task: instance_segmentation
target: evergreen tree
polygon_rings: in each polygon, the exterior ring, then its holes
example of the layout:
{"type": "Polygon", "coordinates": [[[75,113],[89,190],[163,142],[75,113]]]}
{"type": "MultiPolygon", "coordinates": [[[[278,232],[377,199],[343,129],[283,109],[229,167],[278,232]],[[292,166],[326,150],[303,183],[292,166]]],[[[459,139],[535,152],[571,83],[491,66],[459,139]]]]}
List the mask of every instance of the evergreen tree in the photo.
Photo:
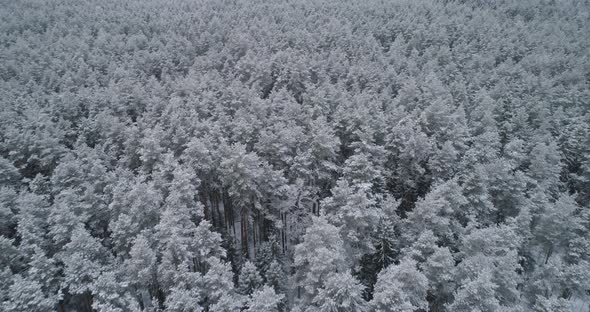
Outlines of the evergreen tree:
{"type": "Polygon", "coordinates": [[[244,295],[250,295],[260,287],[262,286],[262,279],[257,270],[255,265],[252,262],[248,261],[243,264],[238,280],[238,291],[244,295]]]}
{"type": "Polygon", "coordinates": [[[305,308],[305,311],[367,311],[368,307],[367,303],[362,296],[364,288],[351,274],[350,271],[340,273],[333,273],[328,275],[317,295],[313,300],[311,306],[305,308]]]}
{"type": "Polygon", "coordinates": [[[266,274],[266,278],[267,284],[275,289],[276,292],[281,293],[286,292],[287,288],[287,284],[288,276],[283,267],[280,263],[276,261],[271,262],[266,274]]]}
{"type": "Polygon", "coordinates": [[[280,294],[276,294],[273,288],[265,285],[259,290],[254,291],[249,298],[246,303],[246,311],[251,312],[257,311],[264,312],[269,312],[278,311],[282,301],[284,300],[284,295],[280,294]]]}
{"type": "Polygon", "coordinates": [[[304,291],[303,300],[304,303],[310,303],[317,294],[322,285],[325,278],[331,273],[337,272],[346,266],[345,251],[342,240],[336,227],[328,223],[324,217],[313,217],[313,223],[307,230],[303,238],[303,242],[295,247],[294,264],[297,269],[296,283],[299,288],[304,291]]]}
{"type": "Polygon", "coordinates": [[[491,277],[491,273],[488,271],[483,271],[473,278],[467,281],[459,289],[456,293],[453,303],[448,306],[448,309],[452,311],[473,311],[474,308],[480,311],[497,311],[501,309],[501,306],[498,299],[493,295],[496,291],[497,285],[492,282],[491,277]]]}
{"type": "Polygon", "coordinates": [[[340,234],[345,242],[346,254],[356,262],[365,254],[374,252],[374,248],[370,239],[373,230],[377,225],[381,216],[380,212],[376,205],[376,201],[373,197],[370,191],[370,184],[350,185],[346,180],[340,180],[332,191],[332,196],[324,200],[321,205],[325,216],[328,221],[340,229],[340,234]]]}
{"type": "Polygon", "coordinates": [[[415,261],[405,258],[397,265],[391,265],[380,272],[375,287],[373,298],[370,303],[372,307],[375,311],[415,311],[428,308],[428,302],[426,301],[428,286],[428,280],[422,273],[417,270],[415,261]]]}
{"type": "Polygon", "coordinates": [[[23,311],[46,311],[55,309],[56,305],[59,300],[59,296],[46,296],[42,289],[42,284],[33,279],[27,279],[17,274],[13,276],[7,295],[8,300],[3,302],[3,310],[12,312],[23,311]]]}
{"type": "Polygon", "coordinates": [[[0,20],[0,281],[0,310],[17,311],[374,311],[587,311],[590,293],[590,121],[588,76],[590,44],[587,1],[383,1],[196,1],[128,0],[104,2],[55,0],[48,6],[32,1],[3,1],[0,20]]]}

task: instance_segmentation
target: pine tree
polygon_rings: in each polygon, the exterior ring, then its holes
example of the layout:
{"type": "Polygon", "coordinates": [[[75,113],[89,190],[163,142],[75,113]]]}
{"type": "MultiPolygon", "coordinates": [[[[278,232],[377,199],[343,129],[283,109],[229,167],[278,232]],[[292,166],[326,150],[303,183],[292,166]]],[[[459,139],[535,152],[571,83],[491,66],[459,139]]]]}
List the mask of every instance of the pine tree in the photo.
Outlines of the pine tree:
{"type": "Polygon", "coordinates": [[[7,237],[14,237],[16,231],[17,223],[16,215],[17,209],[16,205],[17,193],[13,188],[9,187],[0,187],[0,235],[7,237]]]}
{"type": "Polygon", "coordinates": [[[590,122],[588,76],[590,44],[587,1],[423,1],[250,1],[104,1],[97,5],[91,1],[53,0],[51,7],[25,1],[3,1],[0,16],[0,279],[0,311],[295,311],[586,311],[590,298],[590,122]],[[248,265],[257,285],[240,293],[240,276],[248,265]]]}
{"type": "Polygon", "coordinates": [[[418,195],[423,195],[425,187],[430,183],[431,177],[427,170],[427,163],[433,151],[434,143],[421,128],[416,121],[417,116],[407,115],[396,124],[392,125],[387,133],[386,140],[388,148],[388,156],[387,167],[391,169],[389,183],[392,187],[396,197],[401,197],[403,201],[402,204],[407,211],[409,207],[418,195]]]}
{"type": "MultiPolygon", "coordinates": [[[[518,274],[522,269],[519,262],[518,251],[522,242],[514,228],[515,224],[511,224],[474,230],[463,237],[461,249],[463,257],[456,269],[456,275],[454,279],[463,285],[472,282],[483,287],[490,288],[485,291],[490,301],[496,302],[503,307],[514,307],[519,301],[518,284],[522,282],[522,277],[518,274]],[[486,275],[483,281],[480,272],[482,267],[486,268],[486,275]],[[477,283],[487,283],[487,278],[493,286],[483,286],[477,283]]],[[[478,291],[485,292],[484,289],[478,291]]]]}
{"type": "Polygon", "coordinates": [[[276,294],[272,287],[266,285],[261,288],[253,292],[249,298],[246,303],[246,307],[245,311],[250,312],[271,312],[278,311],[285,297],[283,294],[276,294]]]}
{"type": "Polygon", "coordinates": [[[13,276],[7,295],[8,301],[3,301],[2,306],[4,311],[17,312],[21,312],[30,311],[39,312],[43,311],[54,310],[59,299],[59,296],[52,296],[48,297],[42,290],[42,286],[38,281],[31,279],[27,279],[17,274],[13,276]]]}
{"type": "Polygon", "coordinates": [[[70,190],[66,190],[57,195],[51,208],[49,217],[50,227],[49,234],[54,244],[59,248],[63,247],[67,243],[69,242],[72,231],[77,227],[87,222],[89,218],[88,211],[90,207],[74,192],[70,190]]]}
{"type": "Polygon", "coordinates": [[[138,297],[141,297],[141,302],[144,308],[149,308],[157,285],[157,259],[155,250],[150,245],[149,241],[145,236],[140,234],[135,238],[129,254],[130,256],[124,263],[125,271],[129,285],[134,285],[137,289],[138,297]]]}
{"type": "Polygon", "coordinates": [[[498,299],[492,295],[496,292],[497,286],[492,282],[491,272],[484,270],[472,279],[465,282],[456,293],[453,303],[448,306],[448,309],[452,311],[473,311],[475,308],[477,311],[488,312],[501,310],[501,306],[498,299]]]}
{"type": "Polygon", "coordinates": [[[53,300],[57,300],[61,299],[62,293],[60,286],[61,278],[60,273],[60,269],[55,260],[55,259],[48,257],[42,249],[36,246],[33,248],[33,252],[27,265],[28,269],[26,273],[26,278],[32,281],[38,282],[41,286],[44,296],[48,298],[53,298],[53,300]]]}
{"type": "Polygon", "coordinates": [[[303,300],[303,304],[311,302],[321,287],[325,278],[330,274],[342,270],[347,264],[343,242],[336,227],[328,223],[324,217],[314,217],[312,225],[308,227],[301,243],[295,247],[294,264],[297,270],[296,281],[297,287],[304,291],[303,300]]]}
{"type": "Polygon", "coordinates": [[[431,191],[422,199],[418,200],[415,209],[408,214],[407,222],[408,230],[405,234],[406,241],[410,242],[414,240],[422,229],[431,229],[435,237],[440,240],[443,245],[451,247],[456,244],[455,237],[460,236],[463,232],[463,224],[467,221],[466,211],[461,207],[465,207],[467,202],[461,191],[461,188],[456,180],[450,180],[443,183],[435,185],[431,191]]]}
{"type": "Polygon", "coordinates": [[[60,260],[64,262],[64,283],[68,288],[69,292],[75,294],[82,294],[87,291],[93,291],[92,281],[95,281],[103,270],[103,266],[108,259],[108,253],[104,252],[104,247],[81,226],[74,229],[71,235],[70,241],[64,246],[63,253],[59,255],[60,260]]]}
{"type": "Polygon", "coordinates": [[[209,267],[206,273],[203,277],[203,285],[202,289],[203,307],[205,308],[209,307],[210,311],[227,312],[239,311],[242,307],[244,298],[234,289],[233,276],[230,265],[212,256],[208,261],[209,267]]]}
{"type": "Polygon", "coordinates": [[[405,258],[397,265],[391,265],[384,269],[380,272],[375,287],[373,297],[370,303],[373,310],[377,311],[406,312],[411,312],[423,309],[427,309],[429,303],[426,301],[428,286],[428,280],[422,273],[417,270],[415,261],[405,258]]]}
{"type": "Polygon", "coordinates": [[[112,202],[108,206],[113,215],[109,224],[109,231],[112,233],[110,239],[113,241],[114,249],[117,253],[124,254],[129,251],[134,238],[145,229],[150,229],[156,226],[159,222],[161,206],[163,205],[163,200],[162,195],[155,187],[154,183],[146,180],[146,176],[128,177],[129,172],[123,172],[119,178],[120,183],[114,186],[112,202]]]}
{"type": "Polygon", "coordinates": [[[378,224],[381,214],[371,193],[370,184],[350,185],[346,180],[340,180],[335,188],[332,189],[332,196],[322,201],[323,212],[327,220],[332,224],[339,227],[341,236],[345,243],[346,254],[354,261],[358,262],[363,255],[374,252],[374,247],[370,239],[373,230],[378,224]]]}
{"type": "Polygon", "coordinates": [[[270,264],[265,276],[267,285],[273,288],[277,294],[286,293],[287,287],[288,276],[283,267],[278,261],[274,260],[270,264]]]}
{"type": "Polygon", "coordinates": [[[555,196],[559,190],[561,185],[560,178],[562,170],[561,156],[557,145],[555,141],[551,141],[549,144],[545,143],[539,143],[534,146],[530,154],[530,160],[529,173],[532,178],[537,182],[539,187],[546,192],[555,196]]]}
{"type": "Polygon", "coordinates": [[[309,124],[307,148],[302,151],[294,160],[294,170],[300,176],[304,178],[306,182],[323,190],[331,185],[331,181],[338,167],[337,166],[339,139],[335,135],[334,130],[326,118],[322,116],[315,119],[309,124]]]}
{"type": "Polygon", "coordinates": [[[133,311],[141,311],[140,307],[136,299],[131,295],[126,283],[121,280],[120,273],[115,271],[115,268],[104,272],[96,279],[93,292],[93,299],[92,308],[98,311],[110,311],[114,312],[133,311]]]}
{"type": "Polygon", "coordinates": [[[241,294],[246,295],[250,295],[260,287],[262,286],[262,278],[258,272],[255,265],[251,261],[247,261],[243,264],[238,280],[238,289],[241,294]]]}
{"type": "Polygon", "coordinates": [[[22,178],[17,168],[9,160],[4,158],[5,157],[0,157],[0,176],[3,178],[0,178],[0,187],[5,187],[13,185],[18,182],[22,178]]]}
{"type": "Polygon", "coordinates": [[[351,274],[349,270],[342,273],[333,273],[329,274],[323,283],[323,287],[318,290],[318,294],[313,300],[311,306],[305,308],[305,311],[316,311],[320,312],[337,311],[368,311],[368,307],[367,303],[363,298],[363,292],[365,287],[358,282],[351,274]]]}
{"type": "Polygon", "coordinates": [[[256,266],[259,272],[265,281],[267,281],[266,276],[271,264],[278,261],[276,260],[283,260],[282,254],[282,250],[280,250],[280,246],[276,236],[274,234],[270,236],[269,240],[260,244],[257,249],[256,254],[256,266]]]}
{"type": "Polygon", "coordinates": [[[50,207],[47,196],[40,195],[25,191],[20,193],[16,201],[19,211],[16,217],[17,219],[17,235],[20,239],[20,246],[21,250],[31,249],[36,246],[47,250],[52,245],[49,238],[47,236],[47,230],[49,226],[48,221],[50,213],[50,207]]]}

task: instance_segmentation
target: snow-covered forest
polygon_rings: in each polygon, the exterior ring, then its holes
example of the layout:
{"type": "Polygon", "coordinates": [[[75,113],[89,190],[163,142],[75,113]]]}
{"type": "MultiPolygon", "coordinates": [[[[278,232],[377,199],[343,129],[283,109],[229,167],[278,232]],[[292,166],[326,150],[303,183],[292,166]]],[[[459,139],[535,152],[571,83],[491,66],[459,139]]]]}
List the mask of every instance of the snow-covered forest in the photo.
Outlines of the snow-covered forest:
{"type": "Polygon", "coordinates": [[[406,0],[0,0],[0,311],[43,312],[47,311],[296,312],[496,312],[586,312],[590,301],[590,2],[583,0],[414,1],[406,0]]]}

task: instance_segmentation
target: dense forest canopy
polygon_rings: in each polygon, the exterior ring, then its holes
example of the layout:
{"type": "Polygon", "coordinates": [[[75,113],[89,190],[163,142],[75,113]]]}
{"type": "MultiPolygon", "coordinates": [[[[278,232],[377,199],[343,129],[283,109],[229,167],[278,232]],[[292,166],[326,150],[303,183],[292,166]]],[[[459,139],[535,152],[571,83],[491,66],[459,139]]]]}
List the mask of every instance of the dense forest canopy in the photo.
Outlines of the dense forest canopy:
{"type": "Polygon", "coordinates": [[[201,311],[398,312],[587,311],[590,300],[590,2],[573,0],[429,1],[390,0],[174,0],[0,0],[0,311],[26,311],[201,311]]]}

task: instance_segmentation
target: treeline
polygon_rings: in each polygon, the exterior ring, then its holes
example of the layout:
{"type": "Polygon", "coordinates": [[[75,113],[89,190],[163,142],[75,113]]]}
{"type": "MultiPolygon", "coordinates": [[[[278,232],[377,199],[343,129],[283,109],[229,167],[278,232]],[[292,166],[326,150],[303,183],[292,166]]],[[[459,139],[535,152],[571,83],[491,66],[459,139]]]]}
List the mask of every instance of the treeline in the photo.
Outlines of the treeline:
{"type": "Polygon", "coordinates": [[[218,311],[587,311],[590,294],[590,7],[586,1],[422,1],[154,0],[56,1],[26,0],[0,2],[0,243],[0,311],[218,311]]]}

